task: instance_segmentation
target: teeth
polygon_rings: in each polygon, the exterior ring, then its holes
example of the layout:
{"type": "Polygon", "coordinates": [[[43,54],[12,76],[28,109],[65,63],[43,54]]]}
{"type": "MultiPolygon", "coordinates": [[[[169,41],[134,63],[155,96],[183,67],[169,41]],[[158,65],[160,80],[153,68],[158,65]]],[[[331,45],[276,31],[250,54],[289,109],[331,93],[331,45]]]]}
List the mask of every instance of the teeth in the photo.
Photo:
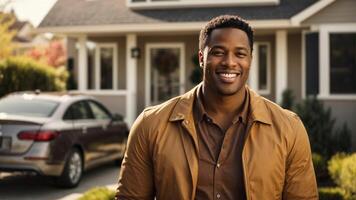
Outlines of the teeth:
{"type": "Polygon", "coordinates": [[[219,75],[227,78],[231,78],[236,77],[236,74],[232,74],[222,73],[219,75]]]}

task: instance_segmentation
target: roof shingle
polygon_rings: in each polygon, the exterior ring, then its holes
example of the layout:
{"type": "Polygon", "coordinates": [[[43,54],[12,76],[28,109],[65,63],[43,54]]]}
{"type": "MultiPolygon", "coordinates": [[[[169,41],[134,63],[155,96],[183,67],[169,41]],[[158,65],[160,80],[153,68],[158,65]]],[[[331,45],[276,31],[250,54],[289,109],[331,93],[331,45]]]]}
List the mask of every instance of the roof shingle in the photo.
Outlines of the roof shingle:
{"type": "Polygon", "coordinates": [[[39,26],[40,27],[76,26],[95,25],[109,25],[147,23],[172,22],[200,22],[207,21],[216,16],[224,14],[239,15],[247,20],[274,19],[287,19],[296,14],[317,1],[318,0],[280,0],[280,5],[260,6],[221,7],[199,8],[190,8],[138,10],[132,10],[126,6],[126,0],[74,0],[58,0],[39,26]]]}

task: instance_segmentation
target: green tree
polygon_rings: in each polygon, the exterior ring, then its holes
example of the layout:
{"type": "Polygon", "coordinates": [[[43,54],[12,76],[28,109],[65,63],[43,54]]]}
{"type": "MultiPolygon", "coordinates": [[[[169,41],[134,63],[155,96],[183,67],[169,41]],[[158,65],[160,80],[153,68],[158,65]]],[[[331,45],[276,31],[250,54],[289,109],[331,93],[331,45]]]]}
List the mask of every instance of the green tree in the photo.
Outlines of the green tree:
{"type": "Polygon", "coordinates": [[[16,33],[16,31],[12,30],[10,30],[11,25],[15,22],[15,18],[13,14],[11,13],[5,13],[4,10],[9,1],[4,1],[6,2],[0,3],[0,60],[10,56],[13,50],[14,46],[12,42],[12,40],[16,33]]]}

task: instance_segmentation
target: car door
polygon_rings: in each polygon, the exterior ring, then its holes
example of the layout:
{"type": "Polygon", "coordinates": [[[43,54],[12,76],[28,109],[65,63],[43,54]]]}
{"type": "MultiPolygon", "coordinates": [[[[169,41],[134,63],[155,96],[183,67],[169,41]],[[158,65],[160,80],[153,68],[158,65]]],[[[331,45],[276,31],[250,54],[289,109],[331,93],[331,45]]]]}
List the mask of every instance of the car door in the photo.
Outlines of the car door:
{"type": "Polygon", "coordinates": [[[113,155],[117,155],[119,154],[117,153],[122,151],[122,145],[124,141],[124,135],[123,131],[121,131],[120,127],[117,123],[112,120],[112,118],[111,114],[107,111],[105,107],[99,103],[95,101],[89,101],[89,106],[95,118],[101,125],[102,131],[101,140],[102,142],[100,146],[101,146],[101,150],[105,152],[108,156],[113,155]]]}
{"type": "Polygon", "coordinates": [[[74,130],[78,135],[78,142],[83,146],[85,153],[85,160],[88,164],[104,155],[100,152],[101,138],[100,139],[101,124],[95,120],[94,116],[90,109],[87,100],[83,100],[74,103],[68,108],[64,115],[65,120],[71,119],[73,123],[74,130]]]}

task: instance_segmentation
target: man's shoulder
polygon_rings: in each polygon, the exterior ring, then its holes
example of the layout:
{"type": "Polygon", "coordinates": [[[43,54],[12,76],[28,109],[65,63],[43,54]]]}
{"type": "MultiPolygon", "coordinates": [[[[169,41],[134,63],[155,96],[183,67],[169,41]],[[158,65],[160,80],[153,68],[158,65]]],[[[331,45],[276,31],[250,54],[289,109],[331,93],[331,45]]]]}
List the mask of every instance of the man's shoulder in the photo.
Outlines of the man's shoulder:
{"type": "Polygon", "coordinates": [[[143,114],[145,118],[150,118],[155,117],[153,118],[160,117],[169,117],[175,106],[181,98],[181,96],[177,96],[177,97],[172,98],[160,104],[154,106],[150,106],[146,108],[143,110],[143,114]]]}
{"type": "Polygon", "coordinates": [[[295,123],[300,120],[298,115],[294,112],[290,110],[282,108],[281,106],[274,102],[264,97],[260,96],[256,97],[261,99],[260,100],[265,104],[266,108],[274,122],[279,124],[282,123],[295,123]]]}

